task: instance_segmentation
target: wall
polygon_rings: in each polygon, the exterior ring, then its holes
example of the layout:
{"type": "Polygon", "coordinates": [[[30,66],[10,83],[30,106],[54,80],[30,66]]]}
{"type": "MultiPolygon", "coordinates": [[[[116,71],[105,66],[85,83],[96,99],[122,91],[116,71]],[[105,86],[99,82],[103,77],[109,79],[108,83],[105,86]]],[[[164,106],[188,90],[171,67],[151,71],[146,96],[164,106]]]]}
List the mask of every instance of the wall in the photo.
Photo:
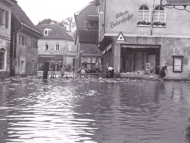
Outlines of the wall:
{"type": "Polygon", "coordinates": [[[49,40],[41,39],[39,40],[38,41],[38,46],[39,46],[38,50],[38,54],[41,55],[60,55],[67,54],[65,55],[69,54],[68,49],[69,45],[71,46],[71,50],[73,54],[75,51],[74,43],[73,41],[57,40],[49,40]],[[55,50],[57,41],[59,44],[60,50],[58,51],[55,50]],[[45,50],[45,46],[46,42],[48,43],[50,50],[45,50]]]}
{"type": "Polygon", "coordinates": [[[10,34],[11,35],[10,31],[11,33],[11,7],[8,5],[7,5],[4,3],[0,1],[0,6],[1,8],[6,10],[9,11],[9,16],[8,25],[9,23],[8,28],[3,27],[5,26],[0,26],[0,36],[5,37],[10,39],[11,38],[10,34]]]}
{"type": "MultiPolygon", "coordinates": [[[[107,0],[106,3],[106,11],[105,28],[106,26],[105,33],[108,34],[116,34],[116,35],[121,31],[126,35],[151,35],[151,27],[139,27],[137,26],[138,18],[138,10],[140,6],[144,4],[148,6],[150,11],[152,12],[153,8],[153,3],[154,1],[146,0],[116,0],[118,1],[112,0],[107,0]],[[114,23],[123,19],[123,17],[127,19],[127,21],[123,22],[122,22],[116,26],[112,26],[112,23],[114,23]],[[116,14],[118,14],[121,12],[125,13],[123,12],[127,11],[129,12],[123,15],[118,18],[116,18],[116,14]]],[[[174,9],[164,8],[166,12],[166,27],[162,28],[153,28],[153,35],[166,36],[189,36],[190,32],[189,30],[190,24],[190,13],[187,12],[183,10],[178,10],[174,9]]],[[[156,6],[160,4],[160,0],[155,0],[155,5],[156,6]]]]}
{"type": "Polygon", "coordinates": [[[0,2],[0,6],[1,8],[6,10],[9,11],[8,27],[9,28],[5,28],[5,26],[0,26],[0,49],[3,48],[6,50],[6,62],[5,60],[6,67],[5,67],[6,69],[2,71],[0,71],[0,79],[4,78],[8,76],[9,76],[10,72],[10,41],[11,35],[10,37],[11,29],[11,7],[8,5],[7,5],[1,1],[0,2]]]}
{"type": "Polygon", "coordinates": [[[15,74],[20,75],[36,75],[37,73],[38,54],[38,52],[37,48],[33,48],[30,46],[28,45],[31,45],[30,42],[31,39],[36,40],[37,42],[38,38],[31,34],[23,30],[17,33],[16,42],[17,40],[16,47],[16,59],[15,70],[15,74]],[[20,34],[27,37],[27,46],[19,44],[19,36],[20,34]],[[21,67],[21,61],[23,61],[25,62],[23,66],[24,66],[22,71],[21,67]]]}
{"type": "Polygon", "coordinates": [[[90,5],[85,8],[85,9],[81,11],[79,15],[76,16],[77,30],[84,30],[84,22],[88,17],[88,15],[97,15],[96,8],[95,4],[90,4],[90,5]]]}

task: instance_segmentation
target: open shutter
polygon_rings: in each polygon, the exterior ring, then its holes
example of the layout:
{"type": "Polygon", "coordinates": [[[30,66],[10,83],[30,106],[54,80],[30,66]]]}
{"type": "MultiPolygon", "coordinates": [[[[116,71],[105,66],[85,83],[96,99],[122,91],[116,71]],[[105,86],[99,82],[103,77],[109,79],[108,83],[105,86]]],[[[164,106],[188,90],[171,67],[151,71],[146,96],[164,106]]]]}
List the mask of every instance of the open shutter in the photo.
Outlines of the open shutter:
{"type": "Polygon", "coordinates": [[[6,10],[5,13],[5,27],[8,28],[9,24],[9,11],[6,10]]]}
{"type": "Polygon", "coordinates": [[[2,13],[2,9],[0,7],[0,27],[2,24],[2,17],[3,19],[2,13]]]}

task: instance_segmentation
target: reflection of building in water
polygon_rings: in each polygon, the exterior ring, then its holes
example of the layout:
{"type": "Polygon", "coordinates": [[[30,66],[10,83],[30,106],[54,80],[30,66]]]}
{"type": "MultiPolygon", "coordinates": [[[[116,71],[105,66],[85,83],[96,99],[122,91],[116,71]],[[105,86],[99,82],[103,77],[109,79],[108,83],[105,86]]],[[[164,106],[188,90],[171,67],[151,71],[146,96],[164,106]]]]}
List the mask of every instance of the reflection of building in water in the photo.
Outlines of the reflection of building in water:
{"type": "Polygon", "coordinates": [[[172,88],[172,99],[177,102],[180,102],[182,99],[182,87],[181,86],[179,87],[172,88]]]}

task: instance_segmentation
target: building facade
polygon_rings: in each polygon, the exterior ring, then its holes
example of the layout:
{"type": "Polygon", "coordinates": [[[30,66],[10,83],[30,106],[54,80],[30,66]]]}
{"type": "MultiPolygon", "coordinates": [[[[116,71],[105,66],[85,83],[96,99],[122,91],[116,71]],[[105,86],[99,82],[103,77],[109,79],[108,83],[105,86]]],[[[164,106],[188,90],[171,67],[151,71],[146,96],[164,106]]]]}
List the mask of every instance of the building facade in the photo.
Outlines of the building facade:
{"type": "MultiPolygon", "coordinates": [[[[102,51],[104,64],[108,63],[109,65],[114,67],[116,75],[118,78],[126,73],[144,71],[148,65],[154,65],[155,68],[154,73],[159,75],[159,68],[157,67],[166,63],[168,64],[168,78],[190,78],[190,60],[189,56],[190,52],[190,30],[189,32],[190,18],[189,13],[183,10],[178,10],[173,7],[166,8],[160,6],[160,0],[126,0],[98,0],[96,2],[99,13],[99,47],[102,51]]],[[[184,7],[178,7],[182,9],[184,7]]]]}
{"type": "Polygon", "coordinates": [[[3,0],[5,1],[0,1],[0,79],[9,76],[10,72],[10,54],[11,36],[11,7],[15,5],[18,2],[15,0],[3,0]]]}
{"type": "Polygon", "coordinates": [[[18,4],[12,7],[12,21],[11,40],[11,49],[10,53],[11,63],[11,74],[14,75],[24,76],[29,75],[36,75],[37,73],[38,53],[38,49],[37,44],[38,46],[38,40],[42,35],[40,32],[31,21],[26,14],[18,4]]]}
{"type": "MultiPolygon", "coordinates": [[[[52,23],[48,24],[43,24],[38,27],[41,31],[43,33],[43,37],[39,39],[38,44],[39,42],[38,55],[39,53],[38,58],[39,62],[38,63],[39,70],[43,70],[43,68],[44,62],[49,61],[55,61],[55,62],[63,64],[70,67],[74,67],[75,65],[75,61],[76,51],[75,49],[73,37],[70,36],[64,28],[55,23],[52,23]]],[[[73,68],[69,70],[72,71],[73,69],[73,68]]]]}
{"type": "Polygon", "coordinates": [[[82,63],[85,63],[86,68],[91,72],[94,72],[95,70],[95,64],[97,60],[100,63],[98,64],[102,64],[102,55],[100,49],[99,50],[97,45],[98,39],[98,14],[96,8],[96,6],[94,2],[91,2],[85,7],[79,11],[74,14],[75,18],[76,26],[76,34],[75,43],[77,51],[76,62],[76,68],[79,69],[82,63]]]}

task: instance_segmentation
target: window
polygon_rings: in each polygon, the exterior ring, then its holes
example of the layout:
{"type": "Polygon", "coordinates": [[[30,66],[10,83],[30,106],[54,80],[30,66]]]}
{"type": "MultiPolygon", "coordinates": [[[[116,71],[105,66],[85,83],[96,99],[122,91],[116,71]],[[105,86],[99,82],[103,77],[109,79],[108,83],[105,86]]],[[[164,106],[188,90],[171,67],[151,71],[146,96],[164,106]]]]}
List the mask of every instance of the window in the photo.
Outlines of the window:
{"type": "Polygon", "coordinates": [[[98,22],[96,21],[85,21],[84,23],[84,27],[88,29],[97,29],[98,27],[98,22]]]}
{"type": "Polygon", "coordinates": [[[44,31],[44,36],[48,36],[48,30],[46,28],[44,31]]]}
{"type": "Polygon", "coordinates": [[[8,11],[1,8],[0,9],[0,26],[6,26],[4,27],[8,28],[9,22],[9,12],[8,11]]]}
{"type": "Polygon", "coordinates": [[[32,48],[36,48],[37,50],[38,44],[37,46],[37,41],[35,40],[31,40],[31,46],[32,48]]]}
{"type": "Polygon", "coordinates": [[[5,70],[5,58],[6,50],[3,48],[1,48],[0,51],[0,70],[5,70]]]}
{"type": "Polygon", "coordinates": [[[139,9],[138,14],[138,21],[140,21],[143,22],[141,21],[150,22],[150,12],[148,7],[144,5],[145,6],[141,6],[139,9]]]}
{"type": "Polygon", "coordinates": [[[160,26],[165,26],[165,11],[163,7],[159,6],[158,6],[154,9],[153,18],[153,25],[160,26]]]}
{"type": "Polygon", "coordinates": [[[59,43],[56,43],[56,51],[57,51],[61,50],[59,48],[59,43]]]}
{"type": "Polygon", "coordinates": [[[183,56],[173,56],[173,72],[182,72],[183,70],[183,56]]]}
{"type": "Polygon", "coordinates": [[[45,50],[49,50],[49,46],[47,42],[45,45],[45,50]]]}
{"type": "Polygon", "coordinates": [[[24,35],[19,35],[19,44],[25,46],[23,45],[27,46],[27,37],[23,36],[24,35]]]}

